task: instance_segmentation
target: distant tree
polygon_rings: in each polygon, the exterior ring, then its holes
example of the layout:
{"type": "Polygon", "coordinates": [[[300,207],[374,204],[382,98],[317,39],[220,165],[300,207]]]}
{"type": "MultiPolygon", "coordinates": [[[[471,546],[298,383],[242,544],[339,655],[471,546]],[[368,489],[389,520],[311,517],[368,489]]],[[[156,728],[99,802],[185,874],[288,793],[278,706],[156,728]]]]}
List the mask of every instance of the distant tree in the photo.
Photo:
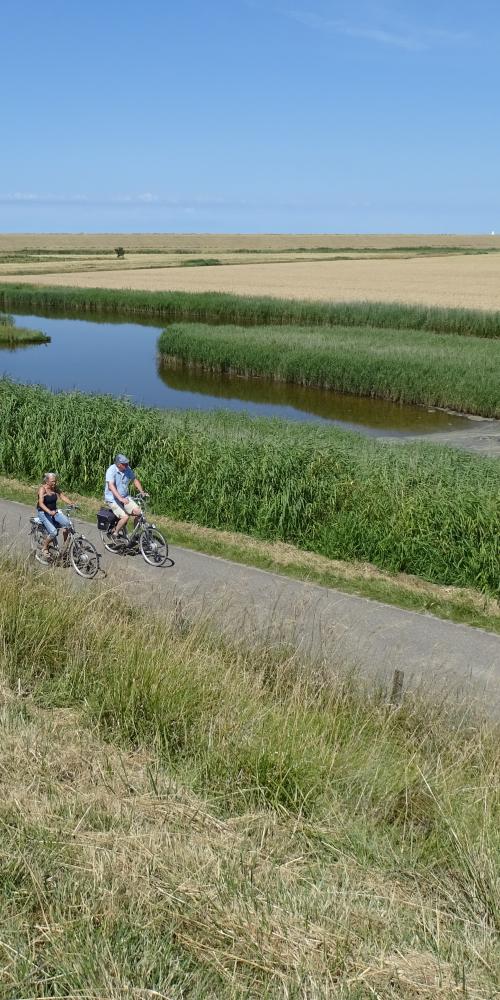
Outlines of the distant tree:
{"type": "Polygon", "coordinates": [[[123,247],[118,247],[114,249],[116,250],[115,251],[118,259],[123,259],[125,256],[125,251],[123,247]]]}

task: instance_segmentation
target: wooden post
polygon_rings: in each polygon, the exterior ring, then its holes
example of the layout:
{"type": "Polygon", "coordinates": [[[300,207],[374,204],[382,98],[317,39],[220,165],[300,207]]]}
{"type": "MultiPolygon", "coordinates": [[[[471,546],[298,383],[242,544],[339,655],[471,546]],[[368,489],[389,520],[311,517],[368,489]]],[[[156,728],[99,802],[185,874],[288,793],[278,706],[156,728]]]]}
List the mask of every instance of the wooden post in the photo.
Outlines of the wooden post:
{"type": "Polygon", "coordinates": [[[402,699],[403,689],[404,673],[402,670],[396,669],[394,672],[391,692],[389,701],[394,706],[400,705],[402,699]]]}
{"type": "Polygon", "coordinates": [[[185,622],[182,607],[182,602],[180,598],[176,598],[175,601],[174,611],[173,622],[174,629],[177,633],[182,634],[184,630],[185,626],[185,622]]]}

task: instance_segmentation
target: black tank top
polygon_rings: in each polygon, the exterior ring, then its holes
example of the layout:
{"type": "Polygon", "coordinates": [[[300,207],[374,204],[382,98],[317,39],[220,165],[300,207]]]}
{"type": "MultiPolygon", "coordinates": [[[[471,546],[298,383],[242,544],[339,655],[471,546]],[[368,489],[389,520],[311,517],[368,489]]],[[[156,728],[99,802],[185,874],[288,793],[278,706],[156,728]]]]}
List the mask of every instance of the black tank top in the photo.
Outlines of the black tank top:
{"type": "MultiPolygon", "coordinates": [[[[43,502],[46,507],[54,513],[56,512],[57,506],[58,495],[59,491],[56,491],[52,493],[46,493],[43,498],[43,502]]],[[[39,511],[42,510],[39,503],[37,503],[37,508],[39,511]]]]}

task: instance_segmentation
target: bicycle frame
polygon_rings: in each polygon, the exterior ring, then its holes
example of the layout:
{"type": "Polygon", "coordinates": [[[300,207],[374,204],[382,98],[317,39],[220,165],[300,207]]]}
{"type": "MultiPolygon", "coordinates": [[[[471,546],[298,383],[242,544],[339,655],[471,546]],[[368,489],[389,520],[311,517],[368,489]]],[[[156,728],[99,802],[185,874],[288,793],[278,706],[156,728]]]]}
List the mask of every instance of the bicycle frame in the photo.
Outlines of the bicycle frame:
{"type": "Polygon", "coordinates": [[[155,529],[157,524],[147,521],[145,513],[146,505],[146,500],[140,496],[134,498],[134,501],[141,512],[137,519],[133,529],[128,538],[129,544],[135,544],[139,539],[141,534],[144,529],[155,529]]]}

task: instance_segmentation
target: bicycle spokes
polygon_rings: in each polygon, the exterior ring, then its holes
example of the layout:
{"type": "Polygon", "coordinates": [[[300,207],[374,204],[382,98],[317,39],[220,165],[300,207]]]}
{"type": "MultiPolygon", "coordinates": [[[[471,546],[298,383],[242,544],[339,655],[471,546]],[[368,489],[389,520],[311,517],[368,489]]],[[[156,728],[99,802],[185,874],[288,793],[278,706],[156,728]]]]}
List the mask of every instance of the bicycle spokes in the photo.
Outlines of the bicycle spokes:
{"type": "Polygon", "coordinates": [[[87,539],[82,537],[75,538],[71,550],[71,562],[76,572],[83,577],[88,578],[93,578],[97,573],[99,569],[99,557],[94,545],[87,539]]]}
{"type": "Polygon", "coordinates": [[[140,549],[144,559],[151,565],[158,567],[163,566],[168,557],[168,545],[165,539],[159,530],[155,528],[147,528],[142,534],[140,540],[140,549]]]}

